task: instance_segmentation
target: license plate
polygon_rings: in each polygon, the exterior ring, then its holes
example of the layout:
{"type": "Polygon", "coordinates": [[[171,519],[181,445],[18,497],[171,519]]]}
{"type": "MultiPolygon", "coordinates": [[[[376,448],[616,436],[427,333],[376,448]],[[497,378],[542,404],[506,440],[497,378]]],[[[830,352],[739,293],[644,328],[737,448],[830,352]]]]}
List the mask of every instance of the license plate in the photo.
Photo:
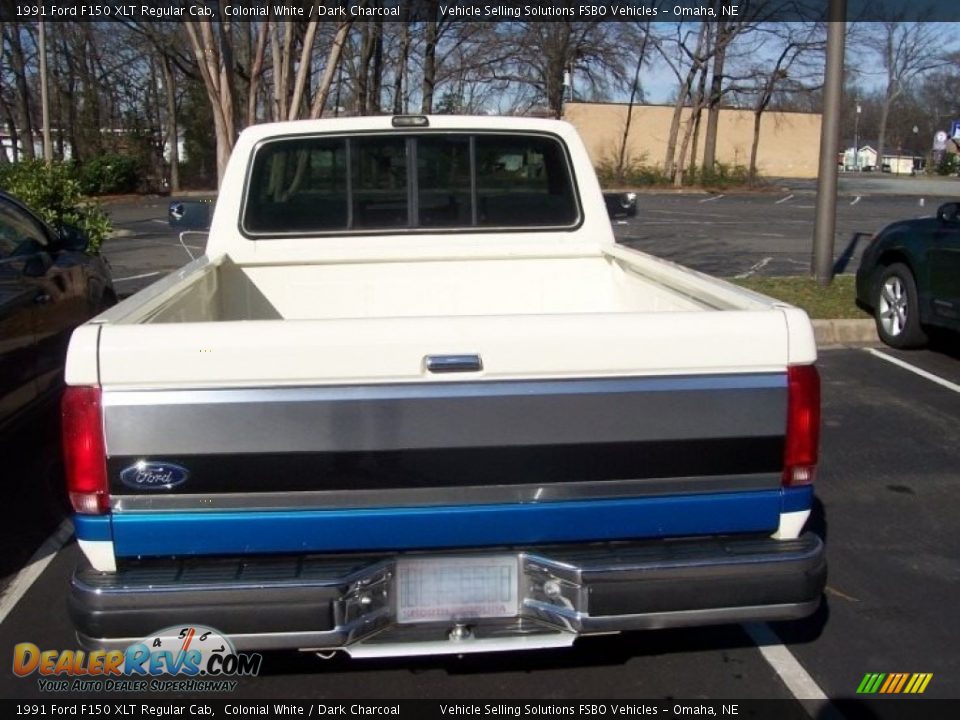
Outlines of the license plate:
{"type": "Polygon", "coordinates": [[[409,558],[399,559],[397,567],[397,623],[409,623],[502,617],[514,617],[518,611],[518,562],[516,556],[492,556],[494,557],[409,558]]]}

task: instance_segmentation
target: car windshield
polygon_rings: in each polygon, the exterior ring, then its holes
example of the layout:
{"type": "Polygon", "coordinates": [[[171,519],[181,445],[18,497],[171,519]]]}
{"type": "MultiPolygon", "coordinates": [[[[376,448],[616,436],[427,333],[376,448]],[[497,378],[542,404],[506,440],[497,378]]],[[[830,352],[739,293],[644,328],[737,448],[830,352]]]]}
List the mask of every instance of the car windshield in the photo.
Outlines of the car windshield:
{"type": "Polygon", "coordinates": [[[423,134],[338,137],[324,136],[265,142],[256,152],[248,182],[241,229],[250,237],[312,234],[349,231],[458,229],[462,228],[517,229],[574,228],[580,217],[567,157],[562,144],[553,137],[529,134],[423,134]]]}

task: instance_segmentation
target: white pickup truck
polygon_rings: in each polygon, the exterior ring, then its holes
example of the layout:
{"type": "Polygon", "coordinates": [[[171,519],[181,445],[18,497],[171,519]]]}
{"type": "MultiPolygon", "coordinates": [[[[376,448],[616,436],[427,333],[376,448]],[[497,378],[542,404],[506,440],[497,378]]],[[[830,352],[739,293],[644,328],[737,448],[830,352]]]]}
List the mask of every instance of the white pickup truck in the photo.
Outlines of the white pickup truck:
{"type": "Polygon", "coordinates": [[[69,347],[63,408],[69,491],[83,559],[74,576],[68,604],[81,641],[87,647],[120,648],[163,627],[198,623],[221,631],[239,649],[342,650],[356,657],[472,652],[571,645],[578,636],[646,628],[802,617],[817,608],[826,577],[823,544],[803,527],[810,513],[818,448],[819,386],[812,326],[803,311],[616,244],[592,163],[575,131],[563,122],[514,118],[397,116],[256,125],[242,132],[226,171],[204,256],[77,329],[69,347]]]}

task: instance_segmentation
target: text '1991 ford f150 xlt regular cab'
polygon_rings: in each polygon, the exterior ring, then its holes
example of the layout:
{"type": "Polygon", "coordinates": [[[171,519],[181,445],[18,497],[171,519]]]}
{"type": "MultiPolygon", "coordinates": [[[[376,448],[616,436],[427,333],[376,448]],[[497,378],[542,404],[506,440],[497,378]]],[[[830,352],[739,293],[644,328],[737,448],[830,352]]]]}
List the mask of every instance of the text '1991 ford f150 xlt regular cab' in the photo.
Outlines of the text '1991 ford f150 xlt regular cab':
{"type": "Polygon", "coordinates": [[[566,122],[513,118],[400,116],[257,125],[243,132],[229,161],[204,256],[77,329],[69,346],[64,414],[68,483],[83,560],[73,577],[69,609],[84,646],[118,649],[162,627],[196,624],[217,628],[239,649],[343,650],[356,658],[570,646],[578,636],[648,628],[802,617],[818,607],[826,573],[822,540],[802,530],[811,510],[818,447],[819,386],[812,326],[803,311],[615,244],[601,191],[582,143],[566,122]]]}

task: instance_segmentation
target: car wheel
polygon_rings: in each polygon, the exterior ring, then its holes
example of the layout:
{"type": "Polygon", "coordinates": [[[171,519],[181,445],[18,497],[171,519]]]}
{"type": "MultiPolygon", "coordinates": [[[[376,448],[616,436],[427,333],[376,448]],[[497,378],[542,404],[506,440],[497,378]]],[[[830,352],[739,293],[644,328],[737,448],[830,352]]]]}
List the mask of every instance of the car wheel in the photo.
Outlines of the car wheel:
{"type": "Polygon", "coordinates": [[[895,348],[913,348],[926,345],[927,337],[920,323],[918,294],[913,274],[905,264],[895,263],[884,269],[880,275],[875,289],[874,312],[878,334],[883,342],[895,348]]]}

